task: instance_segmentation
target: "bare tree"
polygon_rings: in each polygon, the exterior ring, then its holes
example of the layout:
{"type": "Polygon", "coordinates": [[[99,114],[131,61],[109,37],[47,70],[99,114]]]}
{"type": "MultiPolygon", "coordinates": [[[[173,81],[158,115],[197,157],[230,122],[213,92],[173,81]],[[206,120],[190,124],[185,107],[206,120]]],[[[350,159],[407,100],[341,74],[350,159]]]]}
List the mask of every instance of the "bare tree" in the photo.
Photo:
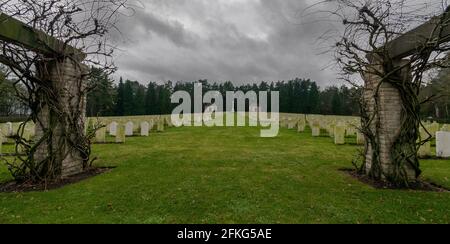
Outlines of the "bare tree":
{"type": "Polygon", "coordinates": [[[5,18],[0,21],[6,21],[10,18],[17,19],[36,31],[30,45],[21,45],[10,40],[0,39],[0,62],[8,66],[16,78],[15,87],[26,87],[26,93],[16,89],[17,94],[30,108],[32,112],[27,121],[20,126],[16,140],[16,150],[20,149],[26,156],[20,156],[13,162],[7,162],[9,168],[16,180],[21,182],[26,181],[40,182],[56,179],[61,176],[61,158],[67,157],[56,150],[62,150],[55,146],[56,124],[66,129],[62,132],[66,145],[83,157],[83,168],[87,168],[90,164],[90,139],[92,135],[85,135],[83,122],[79,121],[85,105],[84,97],[89,89],[83,82],[89,74],[88,65],[92,65],[107,71],[115,71],[112,59],[112,55],[115,48],[111,43],[108,34],[116,28],[116,24],[123,11],[129,11],[127,0],[2,0],[0,4],[0,12],[5,18]],[[49,80],[49,69],[46,64],[64,62],[64,59],[79,65],[74,68],[82,72],[81,77],[77,77],[77,93],[72,99],[68,110],[66,104],[60,102],[61,92],[57,89],[57,85],[49,80]],[[22,137],[26,124],[32,121],[43,130],[43,137],[34,142],[24,140],[22,137]],[[43,121],[39,114],[45,109],[50,110],[53,121],[43,121]],[[39,150],[43,147],[53,147],[48,150],[50,154],[42,158],[36,157],[39,150]],[[37,51],[47,48],[52,51],[44,53],[37,51]],[[59,40],[56,44],[53,40],[59,40]]]}

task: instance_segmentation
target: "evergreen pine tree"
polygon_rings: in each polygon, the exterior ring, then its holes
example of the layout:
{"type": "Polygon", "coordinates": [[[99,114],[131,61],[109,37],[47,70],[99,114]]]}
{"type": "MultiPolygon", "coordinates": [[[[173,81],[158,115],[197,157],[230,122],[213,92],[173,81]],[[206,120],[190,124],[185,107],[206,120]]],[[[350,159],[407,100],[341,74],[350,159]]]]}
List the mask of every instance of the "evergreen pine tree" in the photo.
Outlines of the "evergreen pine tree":
{"type": "Polygon", "coordinates": [[[124,85],[122,77],[121,76],[117,90],[117,95],[116,104],[115,115],[118,116],[123,116],[125,115],[124,98],[125,100],[124,91],[124,85]]]}

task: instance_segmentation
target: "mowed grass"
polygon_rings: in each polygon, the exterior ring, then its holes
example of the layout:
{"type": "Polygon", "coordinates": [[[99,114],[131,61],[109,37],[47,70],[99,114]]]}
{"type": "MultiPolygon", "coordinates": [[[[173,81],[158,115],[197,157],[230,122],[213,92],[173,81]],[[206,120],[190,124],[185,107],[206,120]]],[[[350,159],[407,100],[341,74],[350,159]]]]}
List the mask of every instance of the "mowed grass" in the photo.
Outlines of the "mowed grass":
{"type": "MultiPolygon", "coordinates": [[[[329,137],[312,138],[309,132],[298,133],[294,130],[282,129],[278,138],[259,138],[259,128],[242,127],[226,128],[170,128],[163,133],[154,133],[148,138],[136,137],[128,138],[125,145],[94,145],[94,155],[98,157],[97,166],[118,166],[114,170],[82,182],[47,192],[15,193],[0,193],[0,223],[450,223],[450,193],[445,193],[391,190],[378,190],[363,184],[338,170],[350,166],[358,147],[353,145],[335,146],[329,137]]],[[[422,162],[425,177],[450,188],[450,160],[428,160],[422,162]]],[[[10,179],[5,166],[0,167],[0,182],[10,179]]]]}

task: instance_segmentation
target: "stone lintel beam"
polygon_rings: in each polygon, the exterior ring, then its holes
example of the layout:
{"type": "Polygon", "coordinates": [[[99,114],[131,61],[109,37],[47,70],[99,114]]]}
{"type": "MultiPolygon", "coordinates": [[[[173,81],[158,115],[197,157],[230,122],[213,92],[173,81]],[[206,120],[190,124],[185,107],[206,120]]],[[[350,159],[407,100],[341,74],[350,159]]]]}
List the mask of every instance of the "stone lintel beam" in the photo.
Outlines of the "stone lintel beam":
{"type": "Polygon", "coordinates": [[[70,56],[80,61],[84,60],[86,58],[86,54],[75,48],[55,38],[48,35],[42,31],[34,29],[33,28],[18,20],[5,14],[0,12],[0,40],[8,42],[28,49],[32,51],[46,55],[59,55],[70,56]]]}

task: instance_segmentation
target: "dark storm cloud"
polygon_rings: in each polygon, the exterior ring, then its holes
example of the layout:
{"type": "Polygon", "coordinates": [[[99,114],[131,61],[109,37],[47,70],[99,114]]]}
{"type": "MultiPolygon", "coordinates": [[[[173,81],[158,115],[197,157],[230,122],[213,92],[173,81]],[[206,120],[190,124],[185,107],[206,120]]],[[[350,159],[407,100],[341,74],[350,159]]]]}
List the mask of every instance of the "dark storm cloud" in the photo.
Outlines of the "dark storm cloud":
{"type": "MultiPolygon", "coordinates": [[[[195,41],[196,37],[192,34],[187,32],[184,27],[183,24],[178,21],[174,20],[161,19],[157,17],[152,13],[141,11],[137,11],[132,18],[132,25],[128,24],[127,28],[132,28],[136,31],[144,31],[144,33],[138,33],[142,35],[158,35],[165,38],[169,41],[179,46],[191,47],[195,45],[195,41]]],[[[131,33],[126,34],[133,37],[133,32],[131,33]]]]}
{"type": "MultiPolygon", "coordinates": [[[[136,8],[136,13],[128,18],[123,18],[119,26],[123,36],[115,37],[116,40],[126,40],[119,45],[122,51],[117,52],[116,62],[119,68],[117,75],[125,78],[138,80],[143,83],[150,81],[192,81],[203,79],[214,81],[225,81],[230,80],[237,83],[285,80],[297,77],[314,79],[323,87],[337,82],[337,71],[331,68],[332,57],[331,53],[321,54],[329,47],[330,43],[320,43],[320,36],[330,30],[338,29],[340,24],[329,21],[317,21],[313,15],[307,14],[308,9],[316,0],[166,0],[145,0],[142,8],[136,8]]],[[[322,5],[318,8],[327,9],[328,5],[322,5]]]]}

